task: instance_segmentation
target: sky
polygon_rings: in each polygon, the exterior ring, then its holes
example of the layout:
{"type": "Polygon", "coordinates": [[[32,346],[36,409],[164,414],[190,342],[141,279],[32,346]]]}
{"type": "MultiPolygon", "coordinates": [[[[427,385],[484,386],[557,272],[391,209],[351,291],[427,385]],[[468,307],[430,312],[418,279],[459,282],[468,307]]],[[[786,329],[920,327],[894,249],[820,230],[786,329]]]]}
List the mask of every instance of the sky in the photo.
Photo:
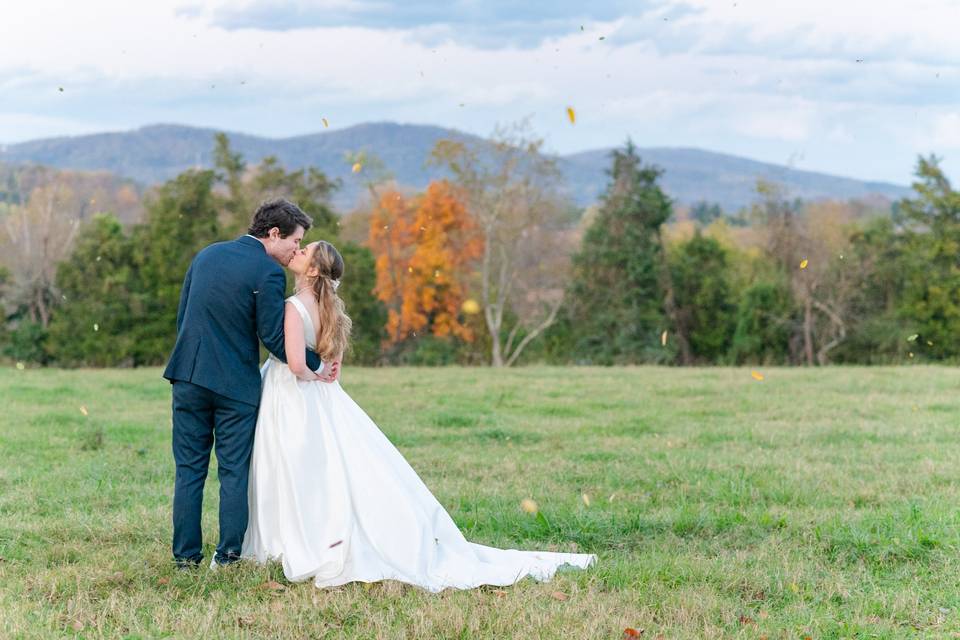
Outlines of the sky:
{"type": "Polygon", "coordinates": [[[960,179],[960,0],[632,0],[509,2],[502,0],[405,0],[154,0],[20,1],[5,3],[0,24],[0,144],[53,136],[132,129],[154,123],[179,123],[277,137],[318,132],[325,117],[331,129],[376,121],[439,125],[487,136],[497,126],[526,118],[551,151],[565,153],[620,145],[629,137],[640,147],[695,147],[839,175],[909,184],[918,154],[941,156],[949,176],[960,179]],[[575,108],[576,123],[568,121],[567,106],[575,108]]]}

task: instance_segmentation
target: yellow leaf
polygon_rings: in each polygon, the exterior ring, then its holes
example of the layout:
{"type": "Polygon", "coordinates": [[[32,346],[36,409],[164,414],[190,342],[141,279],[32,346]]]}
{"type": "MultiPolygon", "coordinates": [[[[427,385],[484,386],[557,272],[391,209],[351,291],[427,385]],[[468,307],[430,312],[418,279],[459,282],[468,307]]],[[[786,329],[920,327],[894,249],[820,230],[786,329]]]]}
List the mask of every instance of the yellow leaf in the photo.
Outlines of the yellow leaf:
{"type": "Polygon", "coordinates": [[[661,342],[662,346],[666,346],[668,335],[668,331],[664,330],[661,335],[661,342]]]}
{"type": "Polygon", "coordinates": [[[84,406],[80,406],[80,411],[84,416],[88,416],[88,411],[86,407],[84,406]]]}
{"type": "Polygon", "coordinates": [[[17,362],[16,365],[17,370],[21,370],[21,371],[25,369],[25,364],[22,362],[17,362]]]}
{"type": "Polygon", "coordinates": [[[362,169],[362,164],[358,162],[353,164],[352,168],[352,172],[355,173],[359,173],[362,169]]]}
{"type": "Polygon", "coordinates": [[[803,259],[800,263],[800,269],[805,269],[808,265],[808,261],[807,259],[803,259]]]}
{"type": "Polygon", "coordinates": [[[798,593],[799,592],[799,588],[797,584],[795,583],[790,583],[789,588],[790,586],[790,590],[794,593],[798,593]]]}
{"type": "Polygon", "coordinates": [[[589,495],[585,493],[582,493],[581,497],[583,502],[585,506],[589,507],[591,505],[591,501],[589,495]]]}
{"type": "Polygon", "coordinates": [[[751,374],[752,378],[758,381],[762,381],[764,380],[764,376],[763,374],[759,372],[754,370],[755,371],[751,371],[751,374]]]}
{"type": "Polygon", "coordinates": [[[538,506],[536,502],[532,499],[526,498],[521,501],[521,508],[526,512],[532,514],[536,514],[538,511],[538,506]]]}
{"type": "Polygon", "coordinates": [[[323,117],[325,118],[322,118],[322,121],[324,128],[328,128],[329,126],[329,124],[327,118],[323,117]]]}
{"type": "Polygon", "coordinates": [[[575,111],[573,107],[568,106],[566,110],[568,118],[571,124],[575,124],[576,119],[576,115],[575,111]]]}
{"type": "Polygon", "coordinates": [[[473,315],[479,313],[480,309],[480,305],[476,300],[472,299],[468,299],[463,302],[462,306],[462,310],[465,314],[469,315],[473,315]]]}
{"type": "Polygon", "coordinates": [[[98,323],[94,323],[93,328],[94,331],[97,332],[99,331],[99,327],[98,323]]]}

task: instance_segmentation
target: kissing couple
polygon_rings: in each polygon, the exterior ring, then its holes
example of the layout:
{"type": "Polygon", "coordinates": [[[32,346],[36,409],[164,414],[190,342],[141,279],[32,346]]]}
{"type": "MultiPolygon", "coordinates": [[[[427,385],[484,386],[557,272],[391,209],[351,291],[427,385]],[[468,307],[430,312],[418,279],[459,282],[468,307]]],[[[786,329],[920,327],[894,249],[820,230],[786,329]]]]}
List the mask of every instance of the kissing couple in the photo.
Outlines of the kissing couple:
{"type": "Polygon", "coordinates": [[[410,465],[339,384],[342,360],[351,332],[351,321],[337,292],[346,267],[336,247],[322,240],[299,247],[313,221],[294,203],[279,198],[260,205],[245,236],[205,247],[194,257],[183,283],[177,317],[177,341],[163,376],[172,383],[173,432],[172,441],[176,470],[173,510],[173,557],[180,567],[199,565],[203,560],[201,522],[203,492],[212,448],[217,454],[219,483],[219,542],[211,566],[227,565],[248,559],[261,563],[280,561],[288,581],[312,580],[317,587],[332,587],[355,581],[395,580],[433,591],[513,584],[526,576],[548,581],[562,564],[586,569],[596,558],[590,554],[503,550],[468,542],[410,465]],[[295,275],[295,294],[284,299],[286,282],[282,264],[295,275]],[[258,341],[271,354],[261,369],[258,341]]]}

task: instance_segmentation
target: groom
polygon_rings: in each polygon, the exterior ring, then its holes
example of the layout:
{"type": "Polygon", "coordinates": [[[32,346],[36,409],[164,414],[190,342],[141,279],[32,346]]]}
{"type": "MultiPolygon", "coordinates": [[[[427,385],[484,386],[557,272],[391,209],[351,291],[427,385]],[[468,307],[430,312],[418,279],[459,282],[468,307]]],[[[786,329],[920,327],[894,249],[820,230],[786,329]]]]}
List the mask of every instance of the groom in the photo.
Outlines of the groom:
{"type": "MultiPolygon", "coordinates": [[[[248,234],[233,241],[212,244],[198,253],[189,267],[182,288],[177,317],[177,341],[163,376],[173,384],[173,454],[177,465],[173,509],[173,557],[181,568],[200,563],[203,559],[201,525],[202,501],[211,449],[215,447],[220,485],[219,525],[220,537],[214,560],[219,564],[238,562],[248,519],[247,491],[249,467],[261,387],[258,338],[273,355],[285,362],[283,325],[285,282],[283,269],[293,257],[312,221],[298,206],[281,198],[263,203],[255,213],[248,234]]],[[[327,382],[334,382],[339,372],[339,363],[331,363],[320,375],[327,382]]],[[[307,364],[312,371],[322,367],[317,353],[307,350],[307,364]]]]}

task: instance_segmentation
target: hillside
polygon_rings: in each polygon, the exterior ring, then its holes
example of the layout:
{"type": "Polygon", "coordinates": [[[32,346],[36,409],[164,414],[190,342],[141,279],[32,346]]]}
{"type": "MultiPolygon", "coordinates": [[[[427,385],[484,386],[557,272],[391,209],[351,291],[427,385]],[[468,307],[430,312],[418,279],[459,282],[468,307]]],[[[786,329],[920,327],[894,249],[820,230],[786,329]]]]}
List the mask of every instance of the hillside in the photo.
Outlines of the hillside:
{"type": "MultiPolygon", "coordinates": [[[[400,183],[419,188],[441,174],[438,169],[426,167],[424,162],[435,142],[445,138],[479,141],[472,135],[435,126],[372,123],[280,139],[274,139],[229,132],[232,146],[253,163],[273,153],[288,169],[314,165],[332,177],[342,179],[343,185],[334,202],[342,210],[355,204],[363,186],[352,174],[344,158],[347,152],[366,150],[378,155],[400,183]]],[[[209,167],[212,163],[213,136],[216,130],[175,125],[153,125],[130,131],[36,140],[0,147],[0,161],[17,164],[42,164],[65,169],[104,170],[147,184],[163,181],[192,166],[209,167]]],[[[893,200],[908,194],[907,187],[881,182],[871,182],[806,171],[693,148],[638,148],[642,158],[664,168],[663,186],[681,205],[703,200],[719,203],[728,212],[749,204],[754,198],[754,187],[758,176],[786,184],[792,195],[808,199],[830,198],[843,199],[877,196],[893,200]]],[[[598,149],[559,157],[559,162],[574,199],[582,206],[596,201],[605,183],[610,149],[598,149]]]]}

